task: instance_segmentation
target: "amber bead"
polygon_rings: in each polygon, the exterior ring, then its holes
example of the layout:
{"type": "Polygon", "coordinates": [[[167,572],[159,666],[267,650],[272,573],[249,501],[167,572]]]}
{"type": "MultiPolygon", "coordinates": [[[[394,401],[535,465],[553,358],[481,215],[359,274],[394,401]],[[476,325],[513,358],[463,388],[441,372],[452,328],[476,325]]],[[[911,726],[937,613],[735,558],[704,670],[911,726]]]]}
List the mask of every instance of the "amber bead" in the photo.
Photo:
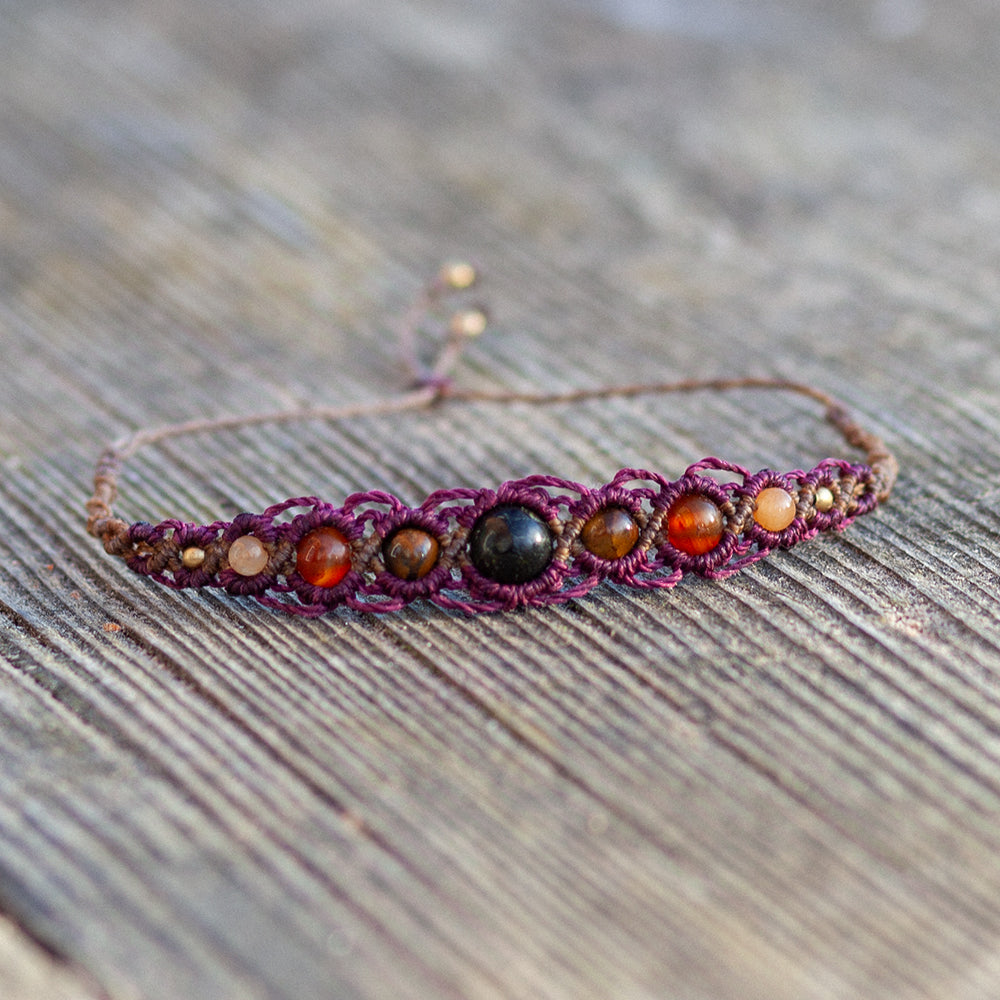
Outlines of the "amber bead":
{"type": "Polygon", "coordinates": [[[817,511],[822,512],[828,512],[833,508],[835,500],[833,492],[827,486],[821,486],[816,489],[814,502],[817,511]]]}
{"type": "Polygon", "coordinates": [[[351,547],[345,536],[337,529],[331,526],[324,526],[315,529],[301,539],[297,548],[296,568],[299,575],[308,583],[317,587],[330,588],[341,582],[351,567],[351,547]]]}
{"type": "Polygon", "coordinates": [[[230,567],[238,574],[244,576],[253,576],[263,572],[269,562],[269,554],[263,543],[253,535],[245,535],[235,539],[228,550],[228,559],[230,567]]]}
{"type": "Polygon", "coordinates": [[[581,530],[581,539],[587,551],[604,560],[613,560],[620,559],[631,551],[639,537],[639,527],[630,513],[619,507],[607,507],[600,510],[590,517],[581,530]]]}
{"type": "Polygon", "coordinates": [[[782,532],[794,521],[797,510],[796,499],[786,490],[779,487],[767,487],[758,494],[754,513],[754,519],[759,526],[768,532],[782,532]]]}
{"type": "Polygon", "coordinates": [[[721,540],[724,528],[722,512],[714,502],[704,495],[693,493],[680,496],[671,505],[667,513],[667,539],[675,549],[690,555],[701,555],[715,548],[721,540]]]}
{"type": "Polygon", "coordinates": [[[552,537],[549,527],[539,515],[526,507],[511,505],[502,505],[483,513],[473,526],[468,543],[469,558],[474,566],[484,577],[502,584],[521,584],[536,578],[545,570],[552,558],[552,537]]]}
{"type": "Polygon", "coordinates": [[[416,581],[427,575],[436,565],[439,553],[439,544],[437,539],[427,531],[411,526],[406,526],[397,530],[383,542],[383,556],[387,570],[395,577],[408,581],[416,581]]]}

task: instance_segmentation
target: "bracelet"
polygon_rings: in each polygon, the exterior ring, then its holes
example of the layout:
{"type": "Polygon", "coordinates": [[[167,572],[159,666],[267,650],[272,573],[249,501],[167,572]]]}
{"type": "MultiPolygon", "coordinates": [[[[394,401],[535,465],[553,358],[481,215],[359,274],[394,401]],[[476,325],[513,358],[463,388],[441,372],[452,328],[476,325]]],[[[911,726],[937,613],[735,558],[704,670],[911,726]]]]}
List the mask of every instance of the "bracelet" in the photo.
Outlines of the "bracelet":
{"type": "Polygon", "coordinates": [[[899,466],[881,439],[858,425],[839,402],[813,386],[776,378],[711,379],[581,390],[567,393],[468,392],[456,390],[448,376],[466,341],[486,328],[486,313],[477,307],[454,314],[434,364],[426,369],[416,358],[416,333],[446,293],[471,288],[477,273],[467,264],[447,267],[427,287],[401,326],[401,350],[415,387],[391,399],[340,407],[318,407],[183,423],[135,433],[109,446],[97,464],[86,529],[134,571],[172,588],[218,588],[294,614],[316,616],[338,606],[366,612],[393,612],[418,599],[468,613],[550,604],[580,597],[605,580],[635,588],[669,588],[690,572],[713,580],[725,577],[777,550],[787,548],[825,531],[839,531],[889,497],[899,466]],[[204,525],[177,520],[128,523],[112,513],[122,466],[138,449],[178,436],[300,420],[337,420],[474,402],[554,404],[662,393],[736,389],[784,390],[812,398],[848,444],[864,453],[863,463],[828,457],[809,471],[750,470],[711,456],[695,463],[673,481],[654,471],[622,468],[604,485],[591,487],[549,475],[535,475],[491,487],[437,490],[416,506],[380,490],[352,494],[337,506],[316,497],[291,498],[262,511],[204,525]],[[711,472],[737,478],[721,483],[711,472]]]}

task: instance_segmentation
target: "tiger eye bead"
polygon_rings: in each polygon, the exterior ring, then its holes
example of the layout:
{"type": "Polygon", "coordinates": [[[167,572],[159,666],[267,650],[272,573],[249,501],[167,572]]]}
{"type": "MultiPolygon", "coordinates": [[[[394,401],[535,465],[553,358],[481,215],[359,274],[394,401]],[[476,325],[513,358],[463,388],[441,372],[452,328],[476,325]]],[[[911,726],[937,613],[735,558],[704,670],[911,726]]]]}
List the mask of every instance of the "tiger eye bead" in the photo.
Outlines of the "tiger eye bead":
{"type": "Polygon", "coordinates": [[[670,506],[667,513],[667,539],[674,548],[687,554],[697,556],[710,551],[718,545],[722,538],[724,527],[723,515],[717,505],[707,497],[700,494],[693,493],[680,496],[670,506]]]}
{"type": "Polygon", "coordinates": [[[269,561],[269,554],[263,543],[253,535],[245,535],[235,539],[228,549],[228,559],[230,567],[238,574],[242,576],[254,576],[264,571],[269,561]]]}
{"type": "Polygon", "coordinates": [[[473,566],[486,578],[502,584],[521,584],[536,578],[545,570],[552,558],[552,537],[549,527],[537,513],[525,507],[513,505],[501,505],[483,513],[474,525],[468,539],[468,553],[473,566]]]}
{"type": "Polygon", "coordinates": [[[827,512],[833,508],[835,500],[833,492],[827,486],[821,486],[816,489],[815,494],[814,502],[816,510],[822,513],[827,512]]]}
{"type": "Polygon", "coordinates": [[[394,576],[405,581],[416,581],[427,575],[436,565],[439,553],[439,542],[433,535],[423,529],[407,526],[397,530],[383,542],[383,556],[387,570],[394,576]]]}
{"type": "Polygon", "coordinates": [[[797,510],[796,499],[786,490],[779,487],[767,487],[758,494],[754,513],[754,519],[758,525],[766,531],[773,532],[780,532],[784,530],[794,521],[797,510]]]}
{"type": "Polygon", "coordinates": [[[331,526],[323,526],[313,530],[302,538],[297,547],[296,569],[299,575],[308,583],[316,587],[329,588],[339,584],[349,571],[351,564],[351,547],[345,536],[337,529],[331,526]]]}
{"type": "Polygon", "coordinates": [[[631,551],[639,537],[639,527],[630,513],[619,507],[607,507],[596,512],[583,526],[580,537],[586,550],[601,559],[610,560],[620,559],[631,551]]]}

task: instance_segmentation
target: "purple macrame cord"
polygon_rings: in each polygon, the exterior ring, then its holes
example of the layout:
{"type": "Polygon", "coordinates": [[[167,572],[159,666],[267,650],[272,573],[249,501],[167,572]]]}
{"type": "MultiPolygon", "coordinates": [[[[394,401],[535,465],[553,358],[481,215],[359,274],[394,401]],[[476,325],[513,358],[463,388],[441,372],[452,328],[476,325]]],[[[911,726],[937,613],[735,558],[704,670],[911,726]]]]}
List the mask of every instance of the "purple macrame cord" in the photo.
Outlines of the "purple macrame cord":
{"type": "Polygon", "coordinates": [[[470,613],[542,606],[581,597],[605,580],[632,588],[670,588],[690,572],[716,581],[752,564],[776,548],[786,548],[826,531],[839,531],[877,505],[877,482],[871,466],[830,458],[808,471],[750,473],[741,467],[710,456],[690,466],[678,481],[641,469],[622,469],[606,485],[593,488],[549,475],[507,481],[494,489],[455,488],[436,491],[415,508],[383,490],[354,493],[338,507],[312,496],[287,499],[262,511],[204,525],[168,520],[155,525],[137,521],[113,539],[109,551],[124,557],[131,569],[173,589],[216,587],[238,596],[251,596],[267,606],[298,615],[317,616],[337,607],[380,613],[397,611],[415,600],[426,600],[444,608],[470,613]],[[552,559],[538,577],[519,584],[501,583],[483,577],[466,554],[467,538],[477,517],[502,503],[528,508],[545,521],[554,539],[552,559]],[[667,537],[666,510],[676,497],[691,493],[708,496],[725,514],[723,538],[708,553],[693,556],[673,548],[667,537]],[[350,541],[352,566],[343,581],[327,589],[308,584],[295,572],[296,547],[309,532],[320,526],[334,526],[350,541]],[[441,553],[436,566],[422,580],[406,581],[388,574],[380,551],[383,540],[402,526],[415,526],[437,538],[441,553]],[[620,559],[601,559],[586,550],[580,539],[581,525],[598,510],[611,506],[626,509],[642,528],[634,548],[620,559]],[[796,519],[781,533],[764,532],[752,517],[756,495],[771,485],[791,492],[797,503],[796,519]],[[249,534],[266,545],[269,565],[260,573],[243,577],[228,566],[226,554],[234,539],[249,534]],[[204,550],[204,562],[195,569],[185,569],[181,554],[191,545],[204,550]],[[815,506],[816,491],[823,486],[834,495],[834,504],[824,512],[815,506]],[[739,480],[720,484],[705,474],[714,471],[737,475],[739,480]]]}

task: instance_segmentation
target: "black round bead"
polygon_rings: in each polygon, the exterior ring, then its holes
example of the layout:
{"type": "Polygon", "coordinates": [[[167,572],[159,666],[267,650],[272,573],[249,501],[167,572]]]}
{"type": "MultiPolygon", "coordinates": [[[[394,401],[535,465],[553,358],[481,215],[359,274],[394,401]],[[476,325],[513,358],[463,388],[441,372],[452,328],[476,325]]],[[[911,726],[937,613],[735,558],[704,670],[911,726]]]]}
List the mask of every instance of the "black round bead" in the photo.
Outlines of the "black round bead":
{"type": "Polygon", "coordinates": [[[538,577],[551,561],[553,548],[550,528],[536,512],[522,506],[501,505],[484,512],[475,523],[469,536],[468,551],[472,565],[485,577],[501,584],[521,584],[538,577]]]}

